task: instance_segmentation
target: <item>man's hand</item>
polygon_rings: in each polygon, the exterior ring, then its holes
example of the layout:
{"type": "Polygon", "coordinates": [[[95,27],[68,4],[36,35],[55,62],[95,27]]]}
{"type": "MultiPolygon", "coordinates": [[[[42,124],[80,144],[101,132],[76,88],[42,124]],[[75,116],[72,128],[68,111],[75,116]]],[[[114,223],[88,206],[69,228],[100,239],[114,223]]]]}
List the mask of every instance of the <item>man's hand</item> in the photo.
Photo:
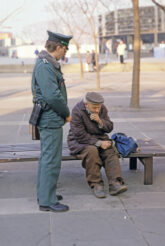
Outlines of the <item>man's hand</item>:
{"type": "Polygon", "coordinates": [[[106,149],[108,149],[111,145],[111,141],[102,141],[101,145],[100,146],[101,148],[105,150],[106,149]]]}
{"type": "Polygon", "coordinates": [[[102,125],[102,122],[98,114],[93,113],[90,115],[90,119],[97,122],[99,125],[102,125]]]}
{"type": "Polygon", "coordinates": [[[71,114],[70,116],[66,117],[65,122],[66,123],[70,122],[72,118],[71,114]]]}

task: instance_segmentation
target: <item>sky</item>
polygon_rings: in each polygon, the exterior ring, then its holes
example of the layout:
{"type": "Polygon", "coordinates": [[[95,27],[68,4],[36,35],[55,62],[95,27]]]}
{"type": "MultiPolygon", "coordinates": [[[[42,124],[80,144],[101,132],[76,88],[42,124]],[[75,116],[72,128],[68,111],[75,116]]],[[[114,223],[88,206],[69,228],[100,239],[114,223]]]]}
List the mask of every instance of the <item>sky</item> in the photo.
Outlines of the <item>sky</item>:
{"type": "MultiPolygon", "coordinates": [[[[52,15],[47,11],[46,12],[46,7],[51,0],[0,0],[0,21],[5,17],[9,15],[10,13],[19,8],[21,8],[15,14],[9,18],[8,19],[3,25],[4,26],[0,25],[0,32],[9,31],[16,35],[20,36],[21,34],[27,26],[32,25],[33,25],[35,29],[35,24],[42,22],[47,22],[52,19],[52,15]]],[[[132,6],[131,1],[132,0],[120,0],[121,5],[118,6],[122,7],[127,5],[125,4],[128,3],[130,8],[132,6]]],[[[151,0],[139,0],[140,5],[150,5],[152,4],[151,0]]],[[[165,0],[159,0],[159,2],[161,2],[165,4],[165,0]]],[[[107,0],[108,4],[112,0],[107,0]]],[[[38,28],[37,24],[36,26],[36,30],[38,28]]],[[[66,0],[64,1],[68,1],[70,0],[66,0]]]]}
{"type": "Polygon", "coordinates": [[[37,23],[42,21],[46,21],[50,18],[50,14],[48,14],[45,8],[45,7],[48,2],[47,0],[0,0],[0,20],[1,20],[15,10],[17,10],[15,14],[10,17],[3,25],[3,29],[2,27],[0,27],[0,31],[2,32],[7,30],[16,33],[20,33],[24,28],[26,26],[37,23]],[[21,8],[18,10],[16,9],[21,8]],[[7,27],[9,28],[4,28],[7,27]]]}

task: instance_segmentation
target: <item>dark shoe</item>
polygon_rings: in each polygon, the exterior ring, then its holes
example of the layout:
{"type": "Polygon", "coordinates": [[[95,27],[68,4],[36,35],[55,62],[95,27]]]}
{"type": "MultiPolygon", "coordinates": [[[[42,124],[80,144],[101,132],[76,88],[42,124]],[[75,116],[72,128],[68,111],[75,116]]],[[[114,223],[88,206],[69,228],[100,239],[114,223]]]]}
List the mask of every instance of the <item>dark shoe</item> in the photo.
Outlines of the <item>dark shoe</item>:
{"type": "Polygon", "coordinates": [[[93,191],[94,195],[98,198],[105,198],[106,196],[104,189],[104,187],[102,185],[96,184],[93,189],[93,191]]]}
{"type": "Polygon", "coordinates": [[[127,191],[128,187],[126,185],[119,183],[121,182],[116,182],[114,183],[109,185],[109,194],[113,196],[117,195],[126,191],[127,191]]]}
{"type": "Polygon", "coordinates": [[[39,206],[40,211],[44,211],[59,212],[64,212],[69,210],[69,206],[62,204],[61,204],[58,202],[50,206],[39,206]]]}

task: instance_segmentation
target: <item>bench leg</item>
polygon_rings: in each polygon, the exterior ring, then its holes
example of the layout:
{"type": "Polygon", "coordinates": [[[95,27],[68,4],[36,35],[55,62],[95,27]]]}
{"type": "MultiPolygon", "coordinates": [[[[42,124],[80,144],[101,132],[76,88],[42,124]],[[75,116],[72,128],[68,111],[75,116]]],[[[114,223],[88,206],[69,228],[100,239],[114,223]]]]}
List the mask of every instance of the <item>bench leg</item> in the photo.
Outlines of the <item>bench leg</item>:
{"type": "Polygon", "coordinates": [[[136,170],[137,168],[137,158],[135,157],[130,157],[129,162],[129,169],[132,170],[136,170]]]}
{"type": "Polygon", "coordinates": [[[144,183],[145,185],[149,185],[153,184],[153,157],[148,157],[144,158],[139,158],[139,159],[142,163],[144,166],[144,183]]]}

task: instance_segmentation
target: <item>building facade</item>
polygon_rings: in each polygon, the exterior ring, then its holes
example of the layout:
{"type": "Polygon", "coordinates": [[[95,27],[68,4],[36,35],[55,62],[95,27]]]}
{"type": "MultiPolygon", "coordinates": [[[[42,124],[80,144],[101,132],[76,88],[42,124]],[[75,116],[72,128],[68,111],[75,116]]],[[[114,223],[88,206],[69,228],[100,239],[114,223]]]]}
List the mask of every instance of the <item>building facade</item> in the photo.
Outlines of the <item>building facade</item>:
{"type": "MultiPolygon", "coordinates": [[[[122,39],[126,43],[128,52],[133,50],[134,29],[133,18],[133,8],[128,8],[126,9],[120,9],[101,15],[100,14],[98,18],[99,26],[99,44],[100,44],[99,48],[101,53],[105,53],[106,49],[108,48],[110,52],[115,53],[118,40],[122,39]]],[[[165,42],[165,14],[161,9],[156,6],[148,6],[146,7],[139,7],[140,19],[141,31],[141,35],[142,51],[152,52],[153,48],[159,44],[165,42]]]]}

